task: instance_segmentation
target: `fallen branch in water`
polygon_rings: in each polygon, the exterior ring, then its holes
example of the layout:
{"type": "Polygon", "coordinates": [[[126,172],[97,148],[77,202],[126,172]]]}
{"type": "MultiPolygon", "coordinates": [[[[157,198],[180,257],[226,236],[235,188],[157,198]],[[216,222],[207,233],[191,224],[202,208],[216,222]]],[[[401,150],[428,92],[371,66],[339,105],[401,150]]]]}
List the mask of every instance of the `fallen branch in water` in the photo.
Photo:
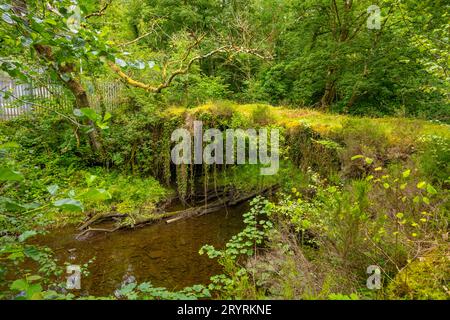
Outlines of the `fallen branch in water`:
{"type": "Polygon", "coordinates": [[[248,194],[246,194],[236,198],[234,193],[225,198],[220,199],[210,203],[209,202],[207,206],[203,205],[175,212],[173,212],[176,217],[165,221],[168,223],[174,222],[182,219],[189,218],[195,216],[200,216],[206,214],[212,213],[217,211],[228,206],[234,206],[252,198],[258,195],[264,194],[271,190],[274,187],[270,187],[260,191],[248,194]]]}
{"type": "MultiPolygon", "coordinates": [[[[93,228],[90,226],[109,219],[123,219],[131,216],[127,214],[112,213],[96,215],[84,223],[78,228],[81,232],[75,237],[79,239],[90,232],[114,232],[121,229],[127,229],[134,228],[164,220],[168,223],[172,223],[180,220],[216,212],[229,206],[234,206],[246,201],[259,195],[263,195],[275,190],[278,186],[271,186],[259,191],[250,193],[240,194],[235,190],[224,191],[215,197],[216,200],[197,206],[181,210],[169,212],[162,211],[162,213],[138,217],[134,219],[133,224],[126,224],[119,222],[113,229],[93,228]]],[[[213,198],[208,193],[207,198],[213,198]]],[[[161,206],[165,207],[167,206],[167,202],[161,206]]]]}
{"type": "Polygon", "coordinates": [[[107,232],[109,233],[114,232],[120,229],[120,226],[116,226],[116,227],[112,229],[98,228],[92,228],[88,227],[88,228],[84,230],[75,237],[78,240],[90,232],[107,232]]]}
{"type": "Polygon", "coordinates": [[[97,214],[95,215],[85,222],[79,227],[78,226],[78,230],[84,230],[90,226],[91,225],[107,220],[117,218],[124,218],[128,216],[128,214],[112,213],[108,213],[104,214],[97,214]]]}

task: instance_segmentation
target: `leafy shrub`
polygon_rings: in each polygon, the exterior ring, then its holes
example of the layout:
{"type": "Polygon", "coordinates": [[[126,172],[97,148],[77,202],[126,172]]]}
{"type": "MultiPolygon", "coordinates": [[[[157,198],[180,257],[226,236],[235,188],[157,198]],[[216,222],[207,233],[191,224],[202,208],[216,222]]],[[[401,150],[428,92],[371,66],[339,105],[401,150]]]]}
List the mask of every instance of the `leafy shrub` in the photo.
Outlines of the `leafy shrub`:
{"type": "Polygon", "coordinates": [[[419,138],[419,155],[417,158],[416,162],[425,175],[429,177],[434,182],[444,182],[448,185],[450,185],[450,139],[435,135],[426,135],[419,138]]]}
{"type": "Polygon", "coordinates": [[[219,250],[210,245],[206,245],[201,248],[199,252],[201,255],[205,253],[212,259],[218,258],[219,263],[224,267],[224,274],[213,276],[209,288],[213,290],[223,298],[247,298],[255,294],[256,289],[252,284],[250,280],[250,275],[247,270],[239,265],[239,259],[242,257],[249,257],[255,254],[255,250],[262,245],[264,240],[267,238],[273,227],[273,223],[266,218],[269,211],[269,201],[260,197],[256,197],[251,203],[251,210],[244,215],[245,229],[241,232],[233,237],[226,245],[225,249],[219,250]]]}
{"type": "Polygon", "coordinates": [[[252,110],[252,115],[251,115],[253,123],[263,126],[269,125],[270,124],[274,122],[274,118],[273,114],[272,114],[269,106],[265,105],[257,105],[253,111],[252,110]]]}
{"type": "MultiPolygon", "coordinates": [[[[411,168],[397,172],[378,167],[370,169],[370,173],[362,179],[349,181],[344,186],[324,184],[324,180],[318,179],[310,180],[316,183],[315,192],[312,196],[303,195],[293,187],[291,195],[278,195],[278,202],[266,204],[265,210],[276,228],[270,232],[271,237],[266,238],[266,250],[256,252],[243,268],[236,268],[236,264],[231,263],[230,272],[226,285],[230,294],[238,292],[242,296],[241,288],[246,288],[247,297],[253,298],[262,292],[271,297],[304,299],[315,298],[343,298],[353,296],[372,298],[377,296],[365,288],[367,266],[377,264],[383,272],[385,288],[392,286],[385,292],[391,296],[410,298],[441,297],[445,292],[442,281],[448,274],[448,268],[441,269],[445,263],[430,263],[416,268],[419,257],[427,256],[430,251],[439,251],[441,259],[447,259],[448,251],[445,238],[448,222],[445,206],[448,193],[419,178],[411,168]],[[411,279],[409,291],[404,292],[399,279],[390,285],[388,278],[403,279],[401,275],[396,276],[401,269],[406,275],[408,268],[421,270],[426,267],[432,276],[419,283],[420,276],[411,279]],[[253,281],[257,287],[248,286],[253,281]],[[307,274],[297,270],[309,270],[307,274]],[[440,285],[440,290],[433,289],[440,285]]],[[[373,159],[356,157],[353,161],[363,160],[367,163],[373,163],[373,159]]],[[[378,296],[384,296],[382,291],[378,296]]]]}
{"type": "Polygon", "coordinates": [[[213,114],[218,117],[222,119],[229,119],[233,116],[234,112],[235,114],[236,106],[230,101],[220,100],[222,101],[215,101],[210,108],[213,114]]]}
{"type": "Polygon", "coordinates": [[[230,94],[229,85],[225,83],[221,77],[205,76],[197,74],[190,74],[183,77],[179,78],[177,82],[163,94],[162,98],[165,105],[181,105],[191,107],[207,102],[209,100],[214,100],[227,99],[230,94]]]}

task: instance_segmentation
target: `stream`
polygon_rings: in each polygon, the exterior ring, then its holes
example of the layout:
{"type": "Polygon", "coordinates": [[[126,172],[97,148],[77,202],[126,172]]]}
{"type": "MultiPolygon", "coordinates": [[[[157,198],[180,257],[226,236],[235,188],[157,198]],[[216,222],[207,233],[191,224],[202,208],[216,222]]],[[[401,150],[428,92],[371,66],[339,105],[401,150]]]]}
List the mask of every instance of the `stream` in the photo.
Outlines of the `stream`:
{"type": "Polygon", "coordinates": [[[203,245],[210,244],[218,248],[223,248],[226,242],[235,234],[241,231],[244,226],[242,215],[248,210],[248,202],[216,212],[175,222],[169,224],[162,222],[130,230],[121,230],[111,233],[102,233],[85,240],[75,240],[78,230],[73,226],[56,229],[37,239],[37,244],[48,246],[54,251],[60,265],[67,262],[73,265],[83,265],[95,256],[95,261],[88,266],[90,274],[81,278],[81,289],[78,294],[105,296],[112,295],[126,279],[134,279],[139,283],[149,281],[155,286],[165,287],[170,290],[179,290],[195,284],[208,284],[210,276],[221,273],[221,266],[214,260],[209,259],[206,255],[200,256],[198,252],[203,245]]]}

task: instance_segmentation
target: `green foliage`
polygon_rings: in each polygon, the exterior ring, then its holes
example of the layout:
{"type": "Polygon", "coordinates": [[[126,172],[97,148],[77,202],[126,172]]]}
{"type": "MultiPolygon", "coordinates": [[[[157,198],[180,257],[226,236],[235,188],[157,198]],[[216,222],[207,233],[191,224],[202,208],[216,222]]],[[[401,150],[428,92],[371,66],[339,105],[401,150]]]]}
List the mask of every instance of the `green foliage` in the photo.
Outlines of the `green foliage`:
{"type": "MultiPolygon", "coordinates": [[[[279,195],[276,203],[265,202],[265,211],[272,222],[276,222],[271,233],[265,235],[265,245],[267,249],[263,252],[251,251],[253,256],[242,267],[235,263],[236,253],[234,242],[239,239],[238,244],[245,246],[244,239],[234,237],[225,251],[219,251],[209,246],[202,248],[212,257],[219,257],[221,263],[229,273],[213,278],[213,284],[222,297],[241,298],[274,297],[302,299],[350,299],[388,297],[415,299],[433,298],[444,299],[447,293],[442,281],[448,274],[448,268],[443,268],[449,252],[444,240],[449,219],[445,207],[448,192],[418,178],[414,169],[399,170],[376,167],[364,179],[348,181],[344,186],[324,184],[324,179],[311,179],[315,192],[311,197],[293,187],[290,194],[279,195]],[[374,263],[382,268],[384,280],[384,290],[376,294],[365,289],[366,274],[365,269],[374,263]],[[429,255],[420,245],[425,241],[432,241],[434,255],[429,255]],[[442,261],[434,263],[421,263],[423,254],[425,261],[442,261]],[[426,270],[411,273],[407,270],[422,270],[426,270]],[[297,270],[309,270],[304,273],[297,270]]],[[[353,161],[361,161],[373,165],[373,159],[358,155],[353,157],[353,161]]]]}
{"type": "Polygon", "coordinates": [[[247,164],[233,167],[219,173],[216,182],[218,187],[224,187],[231,190],[233,189],[249,193],[254,192],[257,190],[264,190],[272,186],[278,185],[284,189],[289,189],[293,187],[298,187],[305,184],[307,180],[304,174],[298,172],[293,164],[288,161],[280,161],[279,171],[274,175],[262,176],[260,173],[262,166],[260,165],[253,165],[247,164]]]}
{"type": "Polygon", "coordinates": [[[359,300],[359,298],[357,294],[344,295],[342,294],[332,294],[327,298],[330,300],[359,300]]]}
{"type": "MultiPolygon", "coordinates": [[[[212,278],[211,288],[223,298],[303,298],[352,299],[382,297],[405,299],[448,299],[448,260],[448,247],[450,156],[448,126],[400,118],[413,116],[447,123],[450,116],[448,66],[448,5],[442,1],[378,1],[383,21],[380,29],[368,30],[366,12],[372,1],[260,0],[241,1],[197,0],[113,1],[102,15],[86,17],[103,5],[100,1],[60,0],[43,7],[41,1],[6,1],[0,5],[0,72],[23,84],[57,83],[66,89],[60,93],[78,108],[64,111],[56,103],[30,97],[26,104],[41,109],[48,105],[56,109],[0,123],[0,260],[0,282],[6,289],[1,298],[32,299],[74,299],[52,287],[51,278],[62,274],[48,249],[29,244],[48,228],[108,212],[128,214],[124,224],[132,226],[142,217],[150,217],[169,192],[160,184],[175,185],[181,201],[195,193],[198,182],[244,193],[256,192],[277,185],[282,192],[270,201],[256,198],[245,218],[246,228],[221,249],[206,245],[199,251],[219,260],[225,272],[212,278]],[[280,170],[277,175],[260,177],[258,165],[222,166],[173,166],[170,161],[171,133],[178,127],[190,128],[194,119],[202,120],[207,128],[231,128],[282,127],[280,170]],[[81,98],[84,84],[93,81],[111,81],[118,74],[131,85],[137,84],[128,77],[141,81],[140,88],[124,88],[124,104],[112,111],[102,103],[101,112],[88,107],[86,100],[81,98]],[[373,294],[364,289],[365,268],[375,261],[383,270],[385,290],[373,294]],[[362,118],[329,115],[297,107],[307,107],[366,117],[362,118]],[[19,265],[28,259],[38,263],[39,270],[30,274],[19,265]],[[102,149],[93,153],[93,133],[97,133],[102,149]],[[146,84],[168,86],[157,94],[146,84]],[[74,13],[80,13],[80,26],[74,28],[74,13]],[[265,105],[293,104],[292,110],[265,105]],[[231,101],[241,100],[259,104],[243,106],[231,101]],[[184,105],[176,111],[167,112],[168,105],[184,105]],[[368,119],[392,114],[399,118],[368,119]],[[122,71],[109,69],[113,63],[122,71]]],[[[116,291],[120,299],[176,299],[211,298],[209,289],[198,285],[174,293],[147,283],[130,283],[116,291]]],[[[2,100],[14,97],[14,91],[1,89],[2,100]]]]}
{"type": "Polygon", "coordinates": [[[271,25],[282,29],[277,38],[275,63],[261,72],[260,86],[268,102],[275,103],[288,103],[302,106],[307,105],[317,105],[337,111],[353,114],[378,116],[388,114],[399,114],[448,120],[450,108],[442,90],[448,87],[448,80],[441,72],[448,68],[448,62],[443,61],[446,55],[442,50],[447,40],[440,42],[442,31],[448,26],[446,13],[442,9],[441,4],[427,2],[422,5],[415,1],[409,1],[401,4],[384,1],[377,4],[381,9],[382,25],[381,30],[370,30],[366,28],[367,15],[362,15],[372,3],[368,1],[353,2],[349,4],[321,1],[295,1],[284,4],[284,21],[273,20],[271,25]],[[426,17],[432,18],[433,22],[429,23],[426,17]],[[433,50],[437,55],[432,56],[433,50]]]}
{"type": "Polygon", "coordinates": [[[431,178],[434,182],[445,181],[446,185],[450,183],[450,139],[435,135],[428,135],[420,137],[419,149],[420,153],[416,161],[419,167],[420,167],[424,174],[431,178]]]}
{"type": "Polygon", "coordinates": [[[233,102],[225,100],[219,100],[214,102],[214,103],[211,107],[211,112],[221,120],[224,119],[228,120],[234,116],[235,114],[239,114],[238,113],[237,111],[236,113],[237,105],[233,104],[233,102]]]}
{"type": "Polygon", "coordinates": [[[205,76],[194,74],[179,79],[175,85],[164,93],[162,98],[165,104],[168,105],[177,104],[190,107],[199,105],[208,101],[225,99],[229,97],[228,85],[223,83],[223,79],[219,77],[205,76]]]}
{"type": "Polygon", "coordinates": [[[170,182],[170,148],[171,144],[170,139],[172,131],[181,125],[182,117],[176,117],[171,118],[165,114],[160,113],[158,107],[142,99],[136,99],[133,111],[119,111],[112,119],[110,125],[112,129],[103,137],[105,148],[107,151],[106,160],[114,167],[126,172],[130,172],[134,174],[139,174],[145,177],[152,176],[166,182],[170,182]]]}
{"type": "Polygon", "coordinates": [[[270,111],[269,107],[266,105],[257,105],[255,109],[252,112],[252,120],[256,125],[265,126],[266,126],[273,123],[274,121],[273,116],[270,111]]]}
{"type": "Polygon", "coordinates": [[[147,282],[140,283],[142,284],[131,283],[124,285],[119,289],[115,293],[117,297],[121,299],[134,300],[138,299],[143,300],[193,300],[209,298],[211,297],[208,289],[202,285],[195,285],[191,287],[187,287],[181,290],[175,292],[169,291],[165,288],[159,287],[154,287],[151,283],[147,282]]]}
{"type": "Polygon", "coordinates": [[[423,257],[418,260],[411,263],[406,268],[399,272],[389,285],[386,291],[386,297],[390,299],[427,300],[448,300],[450,295],[447,286],[448,282],[448,278],[450,274],[449,261],[445,251],[436,250],[423,257]]]}
{"type": "Polygon", "coordinates": [[[258,246],[260,246],[270,230],[273,226],[273,223],[262,219],[268,214],[267,207],[269,203],[267,200],[257,196],[255,199],[251,201],[251,207],[250,211],[243,215],[244,221],[246,228],[237,235],[233,236],[231,240],[226,245],[226,250],[217,250],[213,247],[209,245],[206,245],[200,249],[199,253],[201,254],[206,253],[210,258],[214,258],[218,257],[227,258],[234,260],[240,255],[252,256],[258,246]]]}
{"type": "Polygon", "coordinates": [[[206,253],[210,259],[218,258],[218,262],[224,267],[225,274],[216,275],[211,278],[212,283],[208,286],[223,298],[228,297],[233,297],[245,298],[241,295],[247,290],[252,287],[249,282],[249,276],[248,271],[244,268],[239,266],[239,262],[244,257],[250,257],[256,254],[256,250],[262,246],[264,242],[272,231],[274,226],[272,222],[267,220],[267,216],[270,211],[270,204],[268,200],[261,197],[256,197],[251,202],[251,207],[250,211],[243,215],[246,226],[243,231],[236,235],[228,242],[223,250],[219,250],[210,245],[206,245],[201,248],[199,252],[201,255],[206,253]]]}
{"type": "Polygon", "coordinates": [[[94,109],[88,108],[83,108],[79,109],[74,109],[74,114],[78,117],[82,119],[84,118],[88,119],[94,123],[98,128],[104,130],[109,129],[108,122],[108,121],[111,117],[111,115],[108,111],[104,116],[102,116],[96,113],[94,109]]]}
{"type": "MultiPolygon", "coordinates": [[[[44,170],[37,170],[33,163],[20,162],[15,159],[16,154],[3,153],[0,159],[0,163],[5,169],[0,180],[0,184],[3,194],[0,198],[0,226],[3,231],[0,240],[0,258],[5,262],[0,269],[0,286],[9,283],[10,292],[6,291],[1,294],[5,297],[13,297],[17,299],[71,299],[75,296],[68,294],[63,294],[46,288],[61,285],[52,283],[53,276],[60,277],[62,273],[62,268],[58,266],[49,249],[29,244],[28,240],[32,237],[45,232],[45,228],[62,221],[66,222],[72,213],[76,211],[75,222],[85,217],[83,213],[85,209],[104,210],[108,212],[115,206],[118,212],[126,213],[140,209],[144,206],[148,209],[166,196],[166,190],[154,179],[144,179],[136,177],[125,177],[101,168],[89,170],[91,173],[80,170],[71,171],[61,167],[55,172],[55,167],[51,167],[51,172],[44,170]],[[39,274],[29,276],[26,270],[16,267],[25,260],[31,260],[37,262],[39,274]],[[26,164],[30,165],[25,174],[18,174],[10,169],[5,165],[12,165],[23,168],[26,164]],[[45,180],[50,173],[54,173],[52,184],[48,185],[45,180]],[[33,198],[34,203],[25,203],[27,197],[33,198]]],[[[194,296],[194,292],[201,294],[196,288],[184,291],[184,296],[178,298],[194,296]]],[[[164,297],[178,297],[175,295],[171,296],[160,293],[164,297]]]]}

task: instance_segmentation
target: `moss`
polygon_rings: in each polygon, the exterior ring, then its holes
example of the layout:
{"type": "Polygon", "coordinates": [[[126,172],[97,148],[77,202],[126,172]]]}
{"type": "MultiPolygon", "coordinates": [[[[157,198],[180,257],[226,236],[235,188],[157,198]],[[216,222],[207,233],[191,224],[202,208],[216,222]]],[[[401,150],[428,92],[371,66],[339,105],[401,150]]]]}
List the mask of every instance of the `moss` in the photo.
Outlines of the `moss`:
{"type": "Polygon", "coordinates": [[[229,101],[219,101],[210,106],[210,110],[211,110],[213,114],[221,118],[228,119],[230,119],[233,115],[235,113],[236,105],[229,101]]]}
{"type": "MultiPolygon", "coordinates": [[[[377,118],[359,117],[321,113],[315,110],[303,108],[299,109],[290,109],[286,107],[274,107],[269,105],[253,104],[245,104],[243,105],[233,105],[234,113],[238,113],[245,118],[251,118],[256,109],[264,109],[265,114],[269,112],[278,125],[288,128],[306,124],[310,125],[312,129],[322,135],[328,136],[340,131],[349,119],[355,122],[364,123],[370,123],[377,127],[385,133],[388,138],[388,142],[395,144],[401,142],[403,138],[408,137],[412,140],[417,140],[421,135],[432,134],[444,137],[450,138],[450,134],[449,125],[434,123],[428,121],[415,119],[387,117],[383,118],[377,118]]],[[[186,112],[193,114],[208,112],[214,114],[213,110],[217,110],[217,104],[211,103],[199,106],[195,108],[189,109],[177,107],[169,108],[168,113],[174,115],[180,115],[186,112]]]]}
{"type": "Polygon", "coordinates": [[[387,298],[392,299],[418,299],[427,300],[431,299],[436,300],[450,300],[450,289],[449,285],[450,273],[450,263],[449,248],[434,252],[427,256],[410,263],[407,267],[397,274],[393,281],[389,284],[386,293],[387,298]]]}

